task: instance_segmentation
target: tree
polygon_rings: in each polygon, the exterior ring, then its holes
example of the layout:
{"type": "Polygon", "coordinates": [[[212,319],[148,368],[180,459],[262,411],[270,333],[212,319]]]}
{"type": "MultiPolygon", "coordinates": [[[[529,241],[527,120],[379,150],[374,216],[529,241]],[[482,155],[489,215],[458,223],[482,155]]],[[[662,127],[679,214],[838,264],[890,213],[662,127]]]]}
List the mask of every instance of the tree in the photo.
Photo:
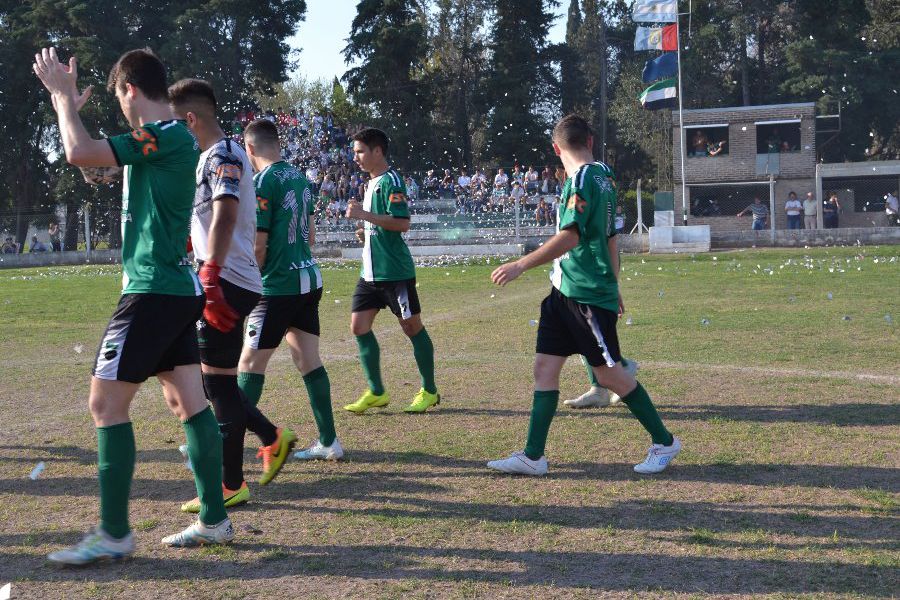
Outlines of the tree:
{"type": "Polygon", "coordinates": [[[387,132],[392,142],[392,159],[404,165],[422,165],[424,155],[417,143],[423,132],[428,131],[431,94],[420,89],[421,85],[419,80],[425,60],[427,45],[427,30],[424,6],[416,0],[359,0],[344,55],[347,62],[361,61],[360,65],[352,68],[345,73],[343,79],[348,85],[348,91],[355,101],[372,107],[376,124],[387,132]]]}
{"type": "Polygon", "coordinates": [[[561,107],[563,115],[575,111],[581,97],[584,84],[581,69],[581,63],[578,53],[581,29],[583,21],[579,0],[570,0],[567,17],[565,44],[561,51],[560,61],[561,91],[561,107]]]}
{"type": "Polygon", "coordinates": [[[548,125],[542,105],[545,91],[551,82],[550,55],[547,51],[547,34],[553,18],[549,10],[559,4],[554,0],[495,0],[495,18],[491,31],[491,53],[489,73],[484,82],[483,102],[488,114],[486,132],[486,154],[501,164],[516,161],[523,163],[544,162],[549,152],[548,125]]]}
{"type": "Polygon", "coordinates": [[[595,154],[605,160],[607,140],[607,108],[608,58],[606,43],[606,23],[596,0],[584,0],[584,20],[577,38],[577,48],[584,87],[582,99],[578,106],[579,110],[591,123],[597,135],[594,148],[595,154]]]}

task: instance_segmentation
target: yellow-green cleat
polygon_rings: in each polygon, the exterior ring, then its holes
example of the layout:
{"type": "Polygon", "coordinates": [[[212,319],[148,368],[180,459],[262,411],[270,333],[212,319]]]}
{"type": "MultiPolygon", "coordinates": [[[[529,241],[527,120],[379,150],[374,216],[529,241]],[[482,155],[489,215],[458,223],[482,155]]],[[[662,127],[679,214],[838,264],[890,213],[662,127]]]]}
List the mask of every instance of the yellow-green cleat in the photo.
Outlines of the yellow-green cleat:
{"type": "Polygon", "coordinates": [[[267,485],[277,476],[288,457],[297,440],[296,435],[288,428],[278,428],[276,441],[272,445],[260,447],[257,457],[263,459],[263,473],[259,481],[260,485],[267,485]]]}
{"type": "Polygon", "coordinates": [[[412,403],[404,409],[404,412],[409,413],[424,413],[431,407],[440,404],[440,394],[427,392],[424,388],[421,388],[414,398],[412,403]]]}
{"type": "MultiPolygon", "coordinates": [[[[223,485],[224,507],[229,508],[248,502],[250,496],[249,489],[245,481],[238,490],[230,490],[223,485]]],[[[181,512],[192,513],[199,513],[201,508],[199,497],[185,503],[181,507],[181,512]]]]}
{"type": "Polygon", "coordinates": [[[344,406],[345,410],[358,414],[362,414],[367,410],[371,408],[378,408],[387,406],[389,403],[389,396],[386,391],[380,395],[376,395],[370,390],[366,390],[360,398],[356,402],[344,406]]]}

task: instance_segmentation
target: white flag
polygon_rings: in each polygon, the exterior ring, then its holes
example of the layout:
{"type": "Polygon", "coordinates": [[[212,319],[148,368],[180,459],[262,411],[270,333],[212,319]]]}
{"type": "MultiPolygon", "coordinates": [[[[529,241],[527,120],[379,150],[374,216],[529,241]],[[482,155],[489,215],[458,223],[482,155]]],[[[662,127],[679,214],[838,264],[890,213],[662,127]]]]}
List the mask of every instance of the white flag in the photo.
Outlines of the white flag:
{"type": "Polygon", "coordinates": [[[676,22],[678,17],[678,4],[677,0],[636,0],[633,9],[632,17],[635,22],[652,22],[656,23],[667,22],[676,22]]]}

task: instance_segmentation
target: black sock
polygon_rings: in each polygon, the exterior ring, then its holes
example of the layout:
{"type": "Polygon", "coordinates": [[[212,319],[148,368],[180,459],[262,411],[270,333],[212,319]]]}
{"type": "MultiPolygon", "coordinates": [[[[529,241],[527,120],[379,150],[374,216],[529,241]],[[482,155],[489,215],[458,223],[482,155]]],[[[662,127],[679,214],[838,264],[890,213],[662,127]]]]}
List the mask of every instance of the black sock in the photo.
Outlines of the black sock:
{"type": "Polygon", "coordinates": [[[239,391],[246,413],[246,429],[257,435],[263,445],[268,446],[274,443],[277,439],[277,427],[260,411],[256,405],[250,402],[242,390],[239,391]]]}
{"type": "Polygon", "coordinates": [[[223,452],[223,484],[230,490],[238,490],[243,482],[243,460],[244,438],[247,422],[247,413],[242,395],[237,385],[237,375],[203,374],[203,383],[207,396],[213,407],[214,412],[222,436],[223,452]]]}

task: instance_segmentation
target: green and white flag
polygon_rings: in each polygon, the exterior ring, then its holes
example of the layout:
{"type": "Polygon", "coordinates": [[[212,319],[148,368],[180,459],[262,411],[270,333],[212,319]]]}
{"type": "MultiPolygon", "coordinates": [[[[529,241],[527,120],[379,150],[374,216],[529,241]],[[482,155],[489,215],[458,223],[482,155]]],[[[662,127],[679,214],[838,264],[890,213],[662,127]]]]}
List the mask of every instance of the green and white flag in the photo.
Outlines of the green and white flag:
{"type": "Polygon", "coordinates": [[[677,82],[676,78],[669,78],[658,82],[645,89],[639,96],[640,101],[643,108],[649,110],[655,110],[674,107],[677,102],[677,92],[676,90],[677,82]]]}

